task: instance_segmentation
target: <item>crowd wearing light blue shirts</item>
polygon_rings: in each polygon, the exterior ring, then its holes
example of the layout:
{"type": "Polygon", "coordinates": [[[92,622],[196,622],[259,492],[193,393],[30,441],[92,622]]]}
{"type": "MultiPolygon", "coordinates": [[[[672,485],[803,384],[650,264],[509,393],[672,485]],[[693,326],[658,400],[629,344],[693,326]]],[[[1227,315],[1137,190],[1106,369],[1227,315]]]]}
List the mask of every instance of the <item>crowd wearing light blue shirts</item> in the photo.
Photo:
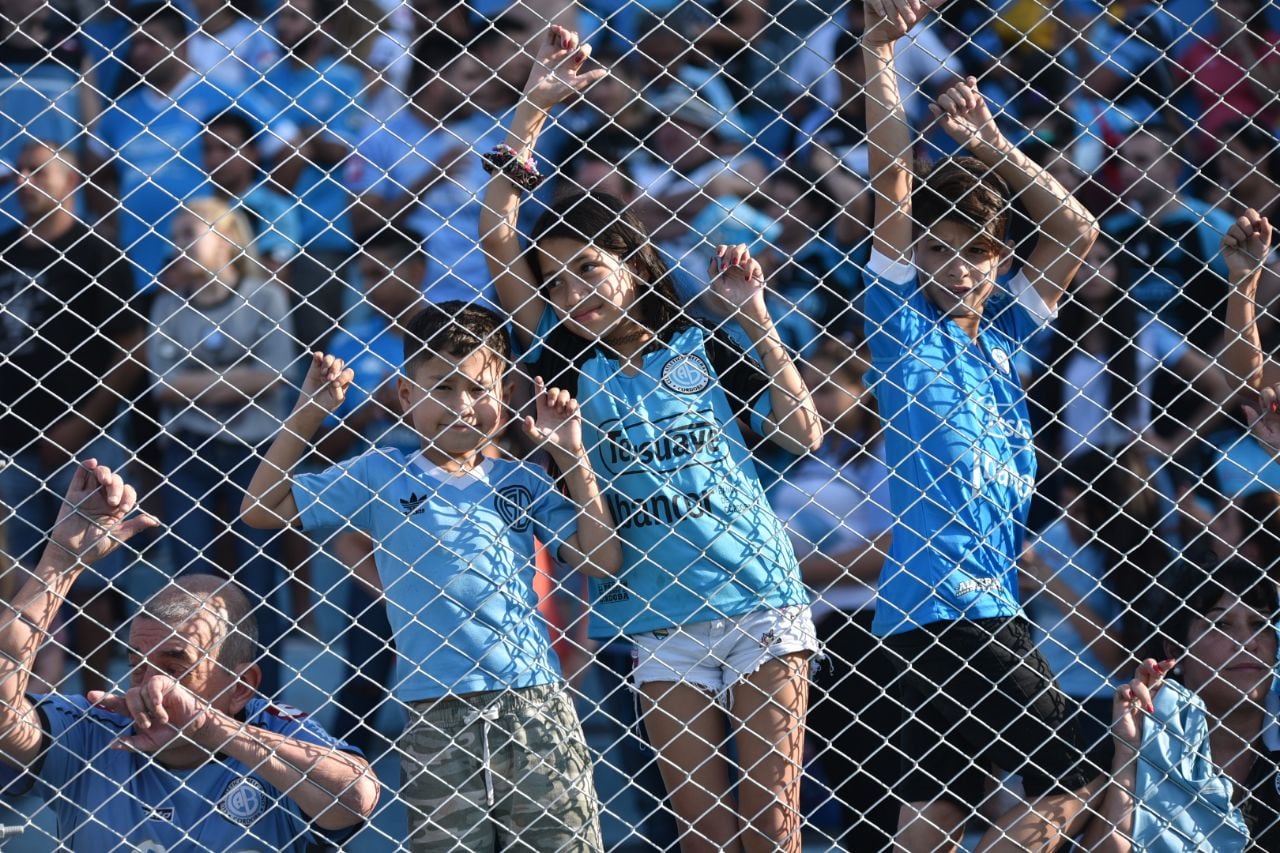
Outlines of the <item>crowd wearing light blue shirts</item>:
{"type": "MultiPolygon", "coordinates": [[[[273,38],[270,18],[240,21],[232,49],[199,32],[183,50],[208,56],[164,92],[134,83],[129,58],[136,3],[104,4],[81,23],[70,62],[17,53],[0,57],[0,168],[9,172],[24,139],[39,138],[70,146],[115,181],[112,224],[141,294],[156,293],[175,254],[171,221],[183,202],[215,193],[200,145],[209,120],[233,110],[253,121],[265,175],[231,203],[263,228],[253,245],[287,287],[293,260],[313,256],[347,291],[321,344],[356,372],[344,405],[327,424],[334,429],[397,381],[404,339],[357,294],[361,276],[345,263],[361,251],[364,200],[404,204],[372,225],[411,230],[425,258],[420,290],[425,301],[498,301],[476,237],[486,174],[478,155],[505,140],[509,110],[465,103],[441,116],[416,107],[409,92],[379,93],[377,110],[367,99],[373,75],[340,44],[315,66],[290,57],[273,38]],[[347,152],[335,162],[306,162],[288,187],[275,182],[278,167],[309,138],[335,143],[347,152]],[[100,114],[84,115],[75,88],[91,80],[100,114]]],[[[839,243],[834,228],[815,227],[815,237],[783,260],[802,265],[768,299],[787,346],[810,356],[825,338],[860,333],[847,323],[836,330],[821,290],[836,290],[867,321],[875,391],[885,422],[913,422],[912,436],[886,429],[883,452],[897,515],[882,585],[874,593],[876,634],[890,636],[931,622],[1017,616],[1022,610],[1016,554],[1030,524],[1036,547],[1079,595],[1108,619],[1124,610],[1105,586],[1099,555],[1072,540],[1063,519],[1027,517],[1036,480],[1036,436],[1019,381],[1038,373],[1047,335],[1063,334],[1024,278],[1014,276],[989,307],[976,343],[944,322],[904,266],[839,243]]],[[[547,684],[561,678],[544,623],[510,621],[505,596],[532,610],[532,538],[556,548],[570,508],[542,472],[521,462],[494,461],[464,484],[449,484],[418,454],[419,436],[390,416],[369,423],[358,439],[359,454],[343,467],[301,476],[295,494],[308,530],[334,530],[351,520],[374,534],[400,657],[394,689],[407,702],[461,691],[547,684]],[[532,526],[513,533],[496,504],[475,550],[420,550],[422,529],[449,528],[459,511],[509,487],[528,493],[532,526]],[[492,596],[492,608],[465,612],[452,600],[452,584],[463,584],[467,601],[492,596]],[[412,570],[427,560],[447,568],[437,581],[412,570]]],[[[750,497],[718,508],[735,523],[649,543],[640,530],[630,548],[653,588],[626,590],[613,579],[593,579],[592,637],[606,639],[732,611],[750,597],[780,608],[807,600],[775,518],[755,514],[758,485],[738,475],[760,464],[779,473],[778,495],[822,487],[790,456],[754,446],[764,412],[747,412],[745,431],[721,397],[707,397],[712,423],[704,437],[725,469],[685,471],[684,493],[660,506],[639,507],[615,496],[614,511],[697,515],[710,492],[750,497]],[[719,597],[695,604],[673,568],[693,565],[719,597]],[[730,565],[750,589],[728,582],[730,565]]],[[[676,182],[696,195],[736,168],[790,169],[816,183],[811,153],[836,110],[835,44],[850,24],[840,16],[797,22],[767,32],[788,79],[761,90],[749,110],[738,110],[720,67],[673,59],[669,81],[643,93],[655,102],[687,90],[735,125],[712,134],[727,149],[685,176],[655,157],[649,135],[623,157],[632,173],[676,182]]],[[[1104,230],[1134,236],[1128,293],[1159,320],[1140,334],[1143,422],[1161,414],[1148,375],[1176,363],[1194,331],[1174,304],[1187,282],[1179,262],[1223,276],[1216,244],[1230,217],[1188,193],[1185,209],[1160,227],[1185,229],[1186,239],[1145,248],[1143,211],[1115,206],[1104,230]]],[[[1169,59],[1215,25],[1194,0],[1131,4],[1088,28],[1089,48],[1062,53],[1061,62],[1075,76],[1095,63],[1127,82],[1175,80],[1169,59]]],[[[1280,459],[1229,415],[1206,437],[1201,458],[1179,458],[1216,512],[1259,491],[1280,491],[1280,459]]],[[[1070,95],[1061,129],[1073,167],[1106,183],[1105,151],[1142,124],[1167,120],[1167,102],[1136,86],[1109,99],[1070,95]]],[[[933,23],[919,26],[899,65],[917,91],[907,109],[923,130],[928,95],[970,65],[1011,52],[1024,34],[994,27],[985,8],[963,45],[933,23]]],[[[587,443],[600,470],[625,471],[626,400],[638,406],[662,366],[646,361],[639,377],[607,376],[603,360],[583,365],[583,402],[592,423],[617,422],[616,432],[593,431],[587,443]]],[[[1096,696],[1115,679],[1052,608],[1031,608],[1045,656],[1069,696],[1096,696]]],[[[593,30],[624,54],[640,40],[649,15],[671,15],[674,0],[646,0],[621,10],[594,0],[576,11],[586,39],[593,30]]],[[[1092,359],[1075,390],[1078,403],[1064,423],[1078,442],[1044,450],[1065,455],[1088,443],[1115,445],[1093,391],[1110,369],[1106,359],[1092,359]]],[[[736,195],[717,195],[699,214],[730,242],[777,241],[781,227],[736,195]]],[[[650,213],[680,260],[679,292],[702,317],[704,243],[689,237],[709,232],[650,213]]],[[[1032,135],[1049,133],[1038,112],[1045,94],[992,78],[1001,121],[1032,135]]],[[[864,147],[852,143],[833,153],[840,175],[866,180],[864,147]]],[[[506,3],[473,0],[470,11],[479,31],[508,12],[506,3]]],[[[1179,153],[1207,163],[1218,141],[1190,136],[1179,153]]],[[[597,128],[551,120],[566,149],[597,128]]],[[[16,223],[16,194],[0,185],[0,231],[16,223]]],[[[403,17],[391,15],[384,46],[413,42],[403,17]]],[[[1071,0],[1062,13],[1078,21],[1100,13],[1095,0],[1071,0]]],[[[39,775],[54,788],[72,771],[53,761],[39,775]]],[[[1154,479],[1170,507],[1176,496],[1167,471],[1154,479]]],[[[814,513],[797,512],[796,528],[815,538],[814,513]]],[[[235,821],[200,838],[224,847],[235,821]]],[[[452,56],[440,56],[434,81],[451,80],[452,56]]],[[[689,330],[671,344],[693,353],[701,344],[689,330]]],[[[83,795],[106,803],[111,787],[101,780],[83,795]]],[[[295,815],[281,815],[280,836],[297,831],[295,815]]],[[[51,721],[66,711],[53,696],[44,703],[51,721]]],[[[82,708],[77,737],[97,718],[82,708]]],[[[184,795],[177,785],[174,809],[193,808],[184,795]]],[[[951,145],[931,132],[925,149],[951,145]]],[[[279,310],[293,323],[299,300],[279,310]]],[[[1180,97],[1176,108],[1193,116],[1196,108],[1180,97]]]]}

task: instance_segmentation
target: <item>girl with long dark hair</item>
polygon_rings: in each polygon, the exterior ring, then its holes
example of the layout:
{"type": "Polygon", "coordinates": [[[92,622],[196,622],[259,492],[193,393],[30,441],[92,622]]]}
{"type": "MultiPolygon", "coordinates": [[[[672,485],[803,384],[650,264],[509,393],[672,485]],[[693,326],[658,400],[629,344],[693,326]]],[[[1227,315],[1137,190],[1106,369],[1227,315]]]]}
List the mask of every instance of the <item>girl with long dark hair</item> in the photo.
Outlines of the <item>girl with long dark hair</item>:
{"type": "Polygon", "coordinates": [[[521,189],[532,189],[540,179],[531,154],[549,110],[606,73],[581,70],[591,51],[571,32],[555,26],[548,33],[504,144],[485,157],[495,176],[486,192],[480,237],[502,304],[514,317],[516,335],[538,377],[572,391],[582,408],[585,442],[624,541],[624,565],[616,580],[592,584],[591,636],[632,638],[637,662],[632,678],[641,697],[645,725],[681,828],[683,851],[800,850],[799,786],[810,660],[817,649],[808,598],[790,541],[763,494],[738,421],[746,421],[758,435],[798,454],[821,444],[821,424],[801,375],[782,344],[765,307],[763,272],[744,246],[720,246],[711,264],[712,293],[744,329],[755,355],[746,353],[725,334],[689,320],[676,296],[669,271],[639,220],[615,197],[590,193],[559,197],[535,224],[526,249],[516,228],[521,189]],[[739,769],[735,803],[734,773],[722,748],[729,735],[735,739],[739,769]]]}

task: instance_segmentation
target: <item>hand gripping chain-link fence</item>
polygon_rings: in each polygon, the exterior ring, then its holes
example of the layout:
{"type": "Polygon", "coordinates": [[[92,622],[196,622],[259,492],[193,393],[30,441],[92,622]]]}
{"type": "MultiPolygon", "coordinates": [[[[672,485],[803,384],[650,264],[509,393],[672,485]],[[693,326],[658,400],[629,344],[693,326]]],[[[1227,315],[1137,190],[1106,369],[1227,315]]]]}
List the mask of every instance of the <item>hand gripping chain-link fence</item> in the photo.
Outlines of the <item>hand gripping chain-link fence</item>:
{"type": "Polygon", "coordinates": [[[1280,210],[1280,8],[1271,0],[956,0],[952,2],[487,0],[5,0],[0,3],[0,596],[0,844],[11,850],[730,850],[1280,850],[1280,691],[1274,690],[1280,490],[1280,275],[1269,224],[1280,210]]]}

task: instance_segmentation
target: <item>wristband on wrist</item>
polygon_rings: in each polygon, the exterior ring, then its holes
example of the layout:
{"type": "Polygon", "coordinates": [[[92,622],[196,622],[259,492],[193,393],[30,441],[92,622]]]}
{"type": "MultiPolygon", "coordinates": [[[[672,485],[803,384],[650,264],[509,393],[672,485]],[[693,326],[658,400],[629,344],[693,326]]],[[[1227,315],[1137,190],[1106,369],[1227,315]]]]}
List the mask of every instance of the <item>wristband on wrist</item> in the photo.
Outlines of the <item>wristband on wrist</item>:
{"type": "Polygon", "coordinates": [[[521,160],[517,151],[507,145],[501,144],[482,156],[483,167],[488,174],[502,173],[520,188],[532,192],[545,180],[545,176],[540,173],[532,156],[521,160]]]}

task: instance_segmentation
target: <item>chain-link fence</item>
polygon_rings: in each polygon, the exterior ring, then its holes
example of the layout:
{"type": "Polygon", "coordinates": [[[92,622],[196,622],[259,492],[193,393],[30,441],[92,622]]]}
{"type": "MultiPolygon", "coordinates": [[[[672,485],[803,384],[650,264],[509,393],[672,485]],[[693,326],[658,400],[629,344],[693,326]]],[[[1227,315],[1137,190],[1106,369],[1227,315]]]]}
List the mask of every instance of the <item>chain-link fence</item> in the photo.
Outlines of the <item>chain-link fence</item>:
{"type": "Polygon", "coordinates": [[[519,0],[3,0],[0,4],[0,592],[0,838],[8,850],[870,850],[895,849],[1280,850],[1280,691],[1272,691],[1280,550],[1279,266],[1270,236],[1280,203],[1280,8],[1271,0],[951,0],[714,0],[519,0]]]}

